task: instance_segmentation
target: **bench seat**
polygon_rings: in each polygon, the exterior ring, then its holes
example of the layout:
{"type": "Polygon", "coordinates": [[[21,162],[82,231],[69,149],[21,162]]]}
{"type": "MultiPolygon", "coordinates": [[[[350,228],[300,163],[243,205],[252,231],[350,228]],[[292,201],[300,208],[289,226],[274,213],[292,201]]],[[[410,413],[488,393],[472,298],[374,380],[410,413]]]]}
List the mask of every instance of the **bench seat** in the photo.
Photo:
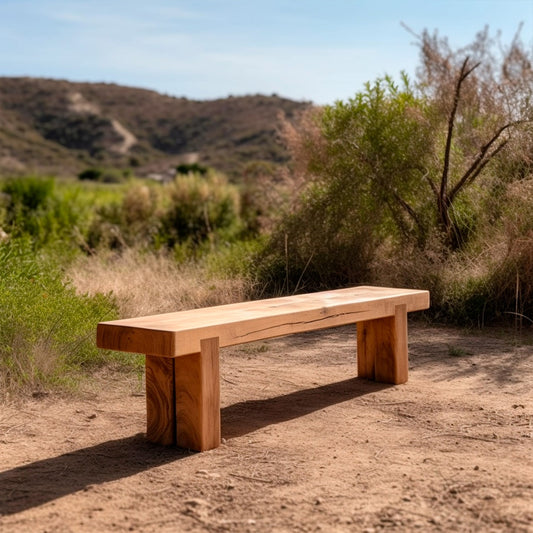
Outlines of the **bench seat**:
{"type": "Polygon", "coordinates": [[[239,303],[100,323],[97,329],[97,344],[100,348],[146,354],[147,423],[147,436],[151,441],[166,444],[173,444],[200,451],[217,447],[220,443],[219,348],[296,333],[357,323],[357,364],[359,377],[395,384],[407,382],[408,369],[407,346],[407,313],[427,309],[429,305],[429,291],[362,286],[358,287],[239,303]]]}

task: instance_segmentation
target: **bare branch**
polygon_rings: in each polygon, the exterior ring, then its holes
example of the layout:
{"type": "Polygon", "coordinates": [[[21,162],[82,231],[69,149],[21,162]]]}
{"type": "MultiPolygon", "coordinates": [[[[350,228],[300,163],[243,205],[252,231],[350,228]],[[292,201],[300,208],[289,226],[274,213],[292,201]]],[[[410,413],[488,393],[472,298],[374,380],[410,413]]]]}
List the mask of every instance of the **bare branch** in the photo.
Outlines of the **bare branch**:
{"type": "Polygon", "coordinates": [[[461,88],[464,81],[481,63],[476,63],[473,67],[468,68],[469,57],[467,56],[464,61],[461,68],[460,73],[455,86],[453,105],[448,121],[448,129],[445,149],[443,169],[441,180],[440,195],[439,194],[440,200],[443,204],[447,193],[448,178],[450,161],[450,157],[453,133],[455,123],[455,119],[460,99],[461,88]]]}
{"type": "Polygon", "coordinates": [[[502,134],[505,131],[510,128],[526,122],[526,120],[516,121],[506,124],[500,128],[486,144],[482,146],[479,153],[469,168],[462,177],[456,184],[448,196],[450,203],[457,194],[467,183],[471,183],[475,179],[490,160],[507,144],[507,140],[502,143],[491,153],[487,157],[487,154],[492,146],[502,134]]]}
{"type": "Polygon", "coordinates": [[[430,177],[429,175],[429,171],[426,171],[426,172],[423,177],[428,183],[429,184],[432,191],[438,199],[439,193],[439,192],[435,183],[430,177]]]}
{"type": "MultiPolygon", "coordinates": [[[[509,140],[506,139],[499,144],[485,159],[470,176],[467,183],[472,183],[482,171],[489,162],[508,144],[509,140]]],[[[449,197],[450,201],[451,202],[455,196],[460,190],[460,187],[455,192],[455,187],[449,197]]]]}
{"type": "Polygon", "coordinates": [[[413,208],[402,198],[399,195],[396,191],[391,191],[394,198],[398,203],[409,215],[418,227],[422,229],[423,227],[418,216],[413,208]]]}

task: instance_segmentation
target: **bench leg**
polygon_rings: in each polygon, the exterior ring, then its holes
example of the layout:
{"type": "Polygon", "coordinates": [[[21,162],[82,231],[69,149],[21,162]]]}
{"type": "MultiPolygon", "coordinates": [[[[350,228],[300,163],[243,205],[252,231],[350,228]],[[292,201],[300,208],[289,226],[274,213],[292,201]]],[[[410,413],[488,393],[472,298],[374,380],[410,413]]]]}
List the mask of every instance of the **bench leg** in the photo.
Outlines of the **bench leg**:
{"type": "Polygon", "coordinates": [[[175,363],[176,437],[176,442],[178,446],[198,451],[203,451],[219,447],[221,442],[220,405],[219,350],[219,338],[201,340],[201,352],[176,358],[175,363]]]}
{"type": "Polygon", "coordinates": [[[407,382],[408,376],[407,318],[407,310],[406,305],[397,305],[393,316],[357,323],[357,348],[358,376],[364,378],[386,383],[399,384],[407,382]]]}
{"type": "Polygon", "coordinates": [[[201,352],[175,358],[166,358],[146,355],[147,439],[155,443],[166,445],[176,444],[181,447],[197,451],[203,451],[219,447],[221,440],[220,417],[219,343],[217,338],[201,340],[201,352]]]}
{"type": "Polygon", "coordinates": [[[174,359],[146,355],[146,393],[147,415],[147,439],[155,443],[166,445],[176,444],[175,386],[174,381],[174,359]]]}

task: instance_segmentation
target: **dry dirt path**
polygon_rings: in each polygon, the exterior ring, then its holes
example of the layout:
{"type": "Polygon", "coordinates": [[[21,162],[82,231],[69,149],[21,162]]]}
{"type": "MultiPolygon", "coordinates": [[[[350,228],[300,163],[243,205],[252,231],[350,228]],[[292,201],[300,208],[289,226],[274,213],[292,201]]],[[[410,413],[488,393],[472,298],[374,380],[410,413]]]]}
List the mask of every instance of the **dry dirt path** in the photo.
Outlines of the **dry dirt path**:
{"type": "Polygon", "coordinates": [[[533,343],[516,344],[491,332],[470,334],[456,330],[413,325],[410,332],[411,374],[407,385],[387,386],[355,379],[355,337],[352,327],[295,336],[222,350],[223,446],[201,455],[152,445],[144,441],[145,410],[142,381],[119,374],[101,375],[81,398],[46,397],[17,405],[2,406],[0,417],[0,532],[187,532],[263,532],[484,531],[533,532],[533,343]]]}

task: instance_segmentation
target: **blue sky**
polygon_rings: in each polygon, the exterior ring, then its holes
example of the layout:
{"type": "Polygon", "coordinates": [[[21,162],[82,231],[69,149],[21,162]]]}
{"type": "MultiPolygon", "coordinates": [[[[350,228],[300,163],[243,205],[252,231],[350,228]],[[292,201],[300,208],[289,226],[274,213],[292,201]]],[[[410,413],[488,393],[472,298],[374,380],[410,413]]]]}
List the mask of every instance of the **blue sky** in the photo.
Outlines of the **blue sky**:
{"type": "Polygon", "coordinates": [[[527,46],[533,46],[533,0],[167,0],[0,0],[0,75],[45,77],[84,81],[102,81],[152,89],[168,94],[196,99],[207,99],[246,94],[277,94],[298,100],[309,100],[321,104],[348,98],[363,87],[363,83],[386,73],[396,76],[402,69],[413,75],[418,61],[418,50],[413,44],[414,38],[401,26],[402,22],[417,32],[437,29],[455,47],[466,45],[486,24],[494,31],[501,30],[503,43],[509,43],[521,22],[525,24],[521,34],[527,46]]]}

